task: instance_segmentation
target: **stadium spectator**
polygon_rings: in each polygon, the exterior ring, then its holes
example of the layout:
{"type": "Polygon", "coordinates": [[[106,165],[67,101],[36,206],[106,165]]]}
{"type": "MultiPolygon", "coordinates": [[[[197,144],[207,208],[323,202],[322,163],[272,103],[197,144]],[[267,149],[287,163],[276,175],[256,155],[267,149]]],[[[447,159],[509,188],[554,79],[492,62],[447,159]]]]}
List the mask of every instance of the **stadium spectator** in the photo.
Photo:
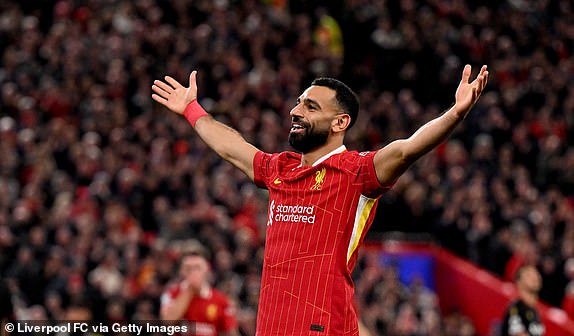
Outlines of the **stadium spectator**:
{"type": "MultiPolygon", "coordinates": [[[[356,297],[359,307],[359,311],[365,328],[374,335],[410,335],[414,334],[427,335],[439,335],[450,328],[446,321],[441,318],[436,293],[426,287],[420,278],[414,278],[410,284],[405,284],[400,281],[397,267],[392,263],[380,265],[380,255],[376,252],[369,251],[362,253],[358,265],[354,273],[354,277],[356,285],[356,297]]],[[[457,326],[456,331],[462,330],[457,326]]]]}
{"type": "Polygon", "coordinates": [[[565,294],[563,298],[560,306],[567,314],[571,319],[574,319],[574,259],[571,258],[566,261],[565,266],[565,271],[568,281],[566,287],[565,294]]]}
{"type": "Polygon", "coordinates": [[[544,335],[545,329],[538,311],[537,305],[539,300],[538,294],[542,285],[542,279],[537,269],[533,266],[523,266],[517,270],[515,277],[515,282],[518,293],[518,298],[509,305],[506,310],[502,322],[500,333],[501,336],[505,336],[509,335],[516,336],[539,336],[544,335]]]}
{"type": "Polygon", "coordinates": [[[0,298],[4,303],[1,308],[0,313],[0,323],[5,323],[9,320],[14,318],[13,306],[12,299],[12,295],[8,286],[4,281],[0,281],[0,298]]]}

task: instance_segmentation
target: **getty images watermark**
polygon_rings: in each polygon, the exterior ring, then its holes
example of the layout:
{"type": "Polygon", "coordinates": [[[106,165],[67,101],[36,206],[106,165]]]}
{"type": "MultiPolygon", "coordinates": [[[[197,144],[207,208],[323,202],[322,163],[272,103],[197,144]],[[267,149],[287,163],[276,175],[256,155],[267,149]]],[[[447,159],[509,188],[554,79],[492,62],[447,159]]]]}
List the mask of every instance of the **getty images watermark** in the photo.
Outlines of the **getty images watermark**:
{"type": "Polygon", "coordinates": [[[143,321],[121,322],[72,321],[29,321],[19,320],[15,321],[4,322],[0,331],[0,335],[42,335],[65,336],[83,336],[96,335],[100,336],[113,335],[124,335],[153,336],[166,335],[170,336],[177,335],[195,335],[195,327],[193,322],[185,321],[143,321]]]}

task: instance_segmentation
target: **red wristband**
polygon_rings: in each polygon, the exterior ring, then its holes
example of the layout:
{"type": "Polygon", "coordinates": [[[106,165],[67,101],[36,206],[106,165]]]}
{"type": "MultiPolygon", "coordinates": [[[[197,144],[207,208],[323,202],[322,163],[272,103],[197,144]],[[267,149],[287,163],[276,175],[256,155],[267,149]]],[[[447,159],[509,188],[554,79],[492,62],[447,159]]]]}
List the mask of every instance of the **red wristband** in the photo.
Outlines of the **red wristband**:
{"type": "Polygon", "coordinates": [[[188,104],[183,113],[183,114],[188,121],[192,126],[193,127],[195,127],[196,122],[202,117],[207,116],[208,114],[201,106],[198,102],[196,98],[193,101],[188,104]]]}

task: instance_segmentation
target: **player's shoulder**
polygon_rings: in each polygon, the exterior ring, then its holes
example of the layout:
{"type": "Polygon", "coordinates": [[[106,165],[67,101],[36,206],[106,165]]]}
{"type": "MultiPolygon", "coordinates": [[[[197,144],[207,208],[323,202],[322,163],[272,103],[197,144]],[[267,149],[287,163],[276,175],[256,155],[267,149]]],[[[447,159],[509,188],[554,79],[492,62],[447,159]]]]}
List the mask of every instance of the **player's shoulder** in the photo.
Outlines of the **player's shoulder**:
{"type": "Polygon", "coordinates": [[[298,164],[300,163],[301,159],[301,154],[299,153],[294,152],[290,151],[285,151],[281,152],[272,154],[277,160],[284,162],[292,162],[298,164]]]}
{"type": "Polygon", "coordinates": [[[230,300],[228,296],[226,294],[215,288],[212,288],[211,293],[211,300],[220,304],[225,305],[229,304],[230,300]]]}
{"type": "Polygon", "coordinates": [[[360,158],[367,158],[375,155],[377,153],[374,151],[357,151],[353,150],[351,151],[345,151],[341,153],[342,157],[355,159],[360,158]]]}
{"type": "Polygon", "coordinates": [[[276,161],[282,163],[286,163],[299,164],[301,160],[301,154],[299,153],[294,152],[290,151],[285,151],[273,153],[269,153],[261,151],[258,154],[266,158],[271,161],[276,161]]]}
{"type": "Polygon", "coordinates": [[[280,171],[289,171],[296,167],[300,165],[301,161],[301,154],[295,152],[287,151],[275,153],[263,153],[263,158],[262,162],[270,168],[274,167],[280,171]]]}
{"type": "Polygon", "coordinates": [[[354,166],[359,167],[370,161],[371,163],[376,152],[368,151],[361,151],[363,152],[355,151],[345,151],[333,157],[334,160],[332,160],[333,164],[337,165],[341,165],[348,168],[354,166]]]}

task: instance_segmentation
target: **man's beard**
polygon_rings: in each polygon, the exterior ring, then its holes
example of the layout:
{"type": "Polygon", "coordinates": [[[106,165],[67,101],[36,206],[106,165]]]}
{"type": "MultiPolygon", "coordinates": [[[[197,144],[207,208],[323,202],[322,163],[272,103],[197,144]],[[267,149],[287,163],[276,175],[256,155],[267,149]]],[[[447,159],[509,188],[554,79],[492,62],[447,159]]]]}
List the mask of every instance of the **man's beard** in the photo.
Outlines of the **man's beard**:
{"type": "Polygon", "coordinates": [[[320,130],[314,131],[306,124],[305,132],[301,133],[296,133],[290,132],[288,138],[289,144],[296,150],[304,154],[305,154],[325,144],[327,141],[329,134],[329,130],[320,130]]]}

